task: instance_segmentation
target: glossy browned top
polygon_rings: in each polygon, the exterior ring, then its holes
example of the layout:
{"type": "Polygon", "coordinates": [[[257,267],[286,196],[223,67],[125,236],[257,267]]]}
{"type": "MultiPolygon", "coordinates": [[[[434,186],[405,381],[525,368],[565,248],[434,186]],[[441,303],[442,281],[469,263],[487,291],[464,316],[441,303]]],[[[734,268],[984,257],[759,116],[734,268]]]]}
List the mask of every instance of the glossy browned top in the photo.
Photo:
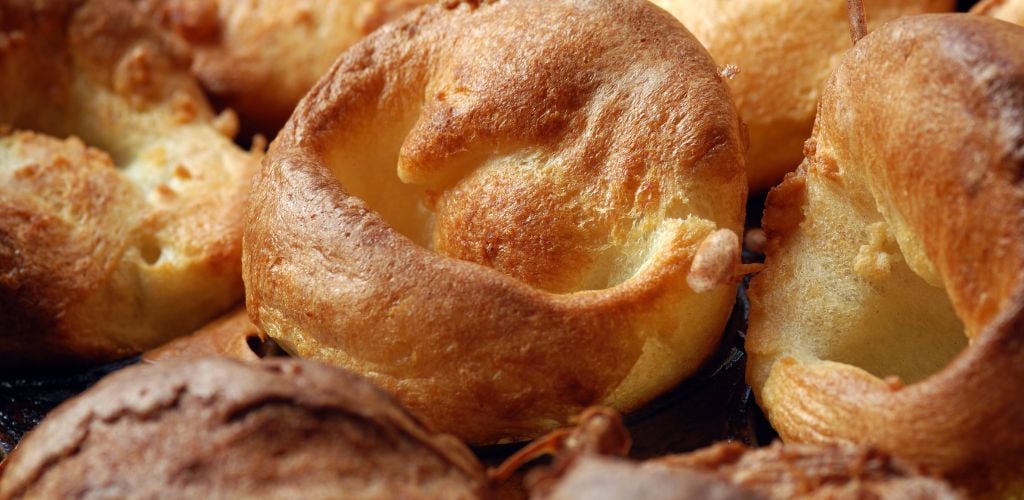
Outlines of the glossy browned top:
{"type": "MultiPolygon", "coordinates": [[[[636,407],[693,372],[714,348],[733,302],[734,285],[728,273],[716,272],[717,284],[699,280],[704,293],[691,291],[686,280],[701,242],[717,229],[740,231],[746,192],[738,121],[725,86],[708,54],[671,16],[643,1],[446,2],[429,6],[374,34],[346,53],[301,104],[272,148],[253,189],[244,262],[249,312],[256,323],[291,353],[334,362],[368,375],[441,428],[476,443],[535,437],[591,404],[604,402],[625,410],[636,407]]],[[[736,249],[710,244],[700,269],[721,271],[738,263],[736,249]]]]}
{"type": "Polygon", "coordinates": [[[238,112],[246,129],[274,133],[283,125],[301,99],[343,51],[383,24],[431,0],[264,0],[257,2],[229,0],[135,0],[141,9],[187,41],[194,54],[192,69],[204,87],[220,101],[238,112]]]}

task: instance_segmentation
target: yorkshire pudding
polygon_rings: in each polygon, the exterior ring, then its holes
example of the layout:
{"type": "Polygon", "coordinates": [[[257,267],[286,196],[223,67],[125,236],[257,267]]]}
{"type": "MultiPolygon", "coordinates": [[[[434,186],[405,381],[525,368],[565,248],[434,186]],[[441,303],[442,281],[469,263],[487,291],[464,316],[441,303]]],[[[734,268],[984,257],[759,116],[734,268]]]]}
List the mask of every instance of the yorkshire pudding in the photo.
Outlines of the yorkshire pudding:
{"type": "Polygon", "coordinates": [[[189,72],[184,48],[166,37],[127,2],[115,0],[51,1],[8,0],[0,3],[0,125],[0,224],[0,365],[3,369],[111,359],[134,354],[191,331],[240,300],[243,292],[240,269],[243,204],[256,159],[231,144],[231,115],[215,117],[189,72]]]}
{"type": "MultiPolygon", "coordinates": [[[[838,62],[840,55],[851,46],[846,0],[771,0],[749,1],[721,0],[652,0],[678,18],[705,46],[719,65],[734,65],[739,72],[729,82],[740,116],[748,126],[750,147],[747,153],[747,175],[752,190],[763,191],[778,183],[786,173],[795,169],[803,159],[802,146],[811,133],[818,101],[826,80],[838,62]]],[[[952,10],[954,2],[950,0],[864,0],[871,27],[876,27],[890,20],[907,15],[952,10]]]]}
{"type": "Polygon", "coordinates": [[[8,459],[0,483],[0,498],[477,498],[485,492],[485,476],[474,455],[452,436],[439,434],[426,428],[385,393],[362,378],[335,368],[304,360],[277,360],[249,363],[217,358],[129,367],[106,378],[84,394],[60,406],[20,443],[8,459]]]}
{"type": "Polygon", "coordinates": [[[776,430],[789,442],[863,442],[942,472],[977,493],[1019,491],[1024,484],[1024,405],[1020,384],[1024,376],[1024,171],[1024,28],[979,16],[954,14],[916,16],[895,21],[864,37],[842,61],[825,90],[807,156],[799,171],[770,193],[763,222],[769,235],[766,268],[751,284],[748,380],[776,430]]]}
{"type": "Polygon", "coordinates": [[[207,90],[219,100],[238,112],[247,128],[272,133],[282,126],[302,97],[330,67],[339,54],[381,25],[430,0],[264,0],[257,2],[230,0],[136,0],[140,7],[190,43],[194,53],[192,69],[207,90]]]}
{"type": "Polygon", "coordinates": [[[711,500],[739,499],[816,500],[852,499],[900,500],[958,500],[966,498],[944,481],[923,474],[918,468],[883,453],[854,446],[790,445],[774,444],[768,448],[748,449],[737,443],[721,443],[692,453],[639,462],[591,455],[581,457],[558,476],[540,481],[531,491],[530,499],[568,499],[581,500],[614,498],[620,500],[674,500],[684,498],[711,500]]]}
{"type": "Polygon", "coordinates": [[[291,353],[338,364],[368,376],[435,425],[475,444],[534,437],[595,402],[630,411],[695,371],[717,343],[733,303],[746,189],[737,115],[712,59],[672,16],[642,0],[528,0],[515,2],[451,1],[428,6],[381,29],[345,53],[303,101],[273,145],[252,189],[243,260],[248,309],[255,323],[291,353]]]}
{"type": "Polygon", "coordinates": [[[984,0],[976,5],[971,9],[972,13],[984,15],[1011,22],[1018,24],[1024,24],[1024,0],[984,0]]]}
{"type": "Polygon", "coordinates": [[[767,447],[752,450],[736,442],[722,442],[690,453],[669,455],[640,462],[617,459],[629,452],[629,434],[617,413],[603,408],[591,408],[581,415],[576,427],[555,431],[523,448],[489,473],[495,482],[503,481],[527,462],[543,454],[552,454],[551,464],[536,467],[526,475],[524,482],[532,498],[596,499],[601,498],[632,499],[726,498],[817,499],[846,499],[861,498],[901,500],[912,499],[958,499],[963,497],[943,481],[927,475],[926,471],[877,450],[853,445],[819,445],[774,443],[767,447]]]}

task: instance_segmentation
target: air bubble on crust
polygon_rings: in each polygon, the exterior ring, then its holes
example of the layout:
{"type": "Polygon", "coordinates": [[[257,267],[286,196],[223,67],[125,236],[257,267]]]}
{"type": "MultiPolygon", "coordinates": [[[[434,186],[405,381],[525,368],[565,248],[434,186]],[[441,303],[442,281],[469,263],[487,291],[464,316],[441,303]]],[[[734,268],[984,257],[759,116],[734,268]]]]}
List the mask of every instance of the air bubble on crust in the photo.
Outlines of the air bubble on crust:
{"type": "Polygon", "coordinates": [[[163,250],[156,238],[152,235],[146,235],[141,241],[138,246],[139,253],[145,263],[151,266],[156,264],[162,256],[163,250]]]}

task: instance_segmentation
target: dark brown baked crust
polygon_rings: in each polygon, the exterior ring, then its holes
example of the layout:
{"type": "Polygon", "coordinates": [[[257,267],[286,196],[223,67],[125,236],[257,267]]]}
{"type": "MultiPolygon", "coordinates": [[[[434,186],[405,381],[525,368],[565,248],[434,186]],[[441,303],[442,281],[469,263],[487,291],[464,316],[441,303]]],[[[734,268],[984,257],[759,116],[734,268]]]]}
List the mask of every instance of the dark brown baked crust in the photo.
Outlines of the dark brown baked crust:
{"type": "Polygon", "coordinates": [[[576,427],[553,432],[519,451],[489,473],[496,482],[510,478],[517,468],[545,453],[553,454],[552,464],[533,469],[526,477],[525,483],[533,498],[672,498],[881,499],[957,499],[963,497],[945,482],[927,474],[920,468],[872,448],[849,445],[815,445],[774,443],[766,448],[752,449],[735,442],[722,442],[697,451],[636,462],[619,459],[627,454],[630,439],[619,415],[611,409],[595,407],[583,412],[576,427]]]}
{"type": "Polygon", "coordinates": [[[472,453],[454,438],[431,432],[380,389],[350,373],[310,361],[278,360],[250,363],[217,358],[127,367],[56,410],[12,452],[0,482],[0,498],[108,498],[112,497],[243,498],[390,498],[472,498],[484,493],[484,473],[472,453]]]}
{"type": "Polygon", "coordinates": [[[531,498],[551,498],[581,499],[596,498],[639,499],[737,498],[794,499],[867,499],[894,500],[963,499],[963,495],[941,480],[924,474],[917,468],[876,450],[849,445],[784,445],[778,442],[766,448],[751,449],[737,443],[721,443],[695,452],[639,462],[595,455],[580,456],[552,476],[536,479],[531,489],[531,498]]]}
{"type": "Polygon", "coordinates": [[[746,345],[750,355],[748,378],[774,427],[787,442],[854,442],[868,444],[937,470],[979,494],[1020,492],[1024,485],[1024,404],[1019,386],[1024,374],[1024,192],[1020,181],[1024,167],[1024,28],[978,16],[957,14],[900,19],[866,36],[844,59],[825,92],[804,166],[770,195],[764,221],[770,238],[765,270],[751,284],[751,323],[746,345]],[[946,329],[915,332],[921,312],[946,308],[956,322],[950,330],[959,343],[936,364],[908,379],[899,370],[920,360],[947,341],[946,329]],[[904,289],[897,272],[916,280],[920,295],[904,301],[889,300],[885,292],[904,289]],[[916,346],[895,358],[879,346],[916,346]],[[871,354],[850,362],[853,346],[871,354]],[[861,227],[845,222],[863,217],[874,223],[861,227]],[[871,334],[897,324],[883,339],[871,334]],[[837,330],[850,335],[835,339],[837,330]],[[890,358],[874,365],[874,358],[890,358]]]}
{"type": "Polygon", "coordinates": [[[824,445],[784,444],[777,442],[768,447],[752,449],[737,443],[721,443],[687,454],[670,456],[649,461],[644,466],[691,470],[709,474],[749,491],[755,492],[768,498],[786,499],[791,498],[814,499],[861,498],[894,499],[958,499],[964,497],[940,479],[928,474],[920,468],[876,449],[849,445],[824,445]]]}
{"type": "Polygon", "coordinates": [[[136,353],[194,330],[238,301],[243,293],[240,277],[241,226],[248,181],[257,161],[231,143],[230,120],[215,117],[188,69],[187,50],[151,24],[125,0],[40,1],[10,0],[0,5],[0,371],[114,359],[136,353]]]}
{"type": "MultiPolygon", "coordinates": [[[[708,54],[670,15],[643,1],[586,2],[529,0],[518,2],[444,2],[423,8],[375,33],[346,53],[303,101],[273,146],[253,188],[243,258],[249,312],[255,323],[293,354],[333,362],[369,376],[435,425],[475,443],[535,437],[595,402],[629,411],[693,373],[716,345],[734,299],[734,281],[698,295],[685,282],[700,243],[717,230],[740,232],[746,192],[738,121],[726,88],[708,54]]],[[[739,252],[723,252],[719,257],[734,260],[739,252]]]]}

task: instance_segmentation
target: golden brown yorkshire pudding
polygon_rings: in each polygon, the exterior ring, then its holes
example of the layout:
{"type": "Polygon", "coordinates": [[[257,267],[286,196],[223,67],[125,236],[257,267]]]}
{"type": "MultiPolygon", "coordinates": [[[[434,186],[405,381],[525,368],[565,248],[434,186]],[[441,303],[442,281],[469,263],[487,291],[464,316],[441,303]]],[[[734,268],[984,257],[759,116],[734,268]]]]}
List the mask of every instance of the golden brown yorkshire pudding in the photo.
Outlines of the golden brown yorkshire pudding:
{"type": "Polygon", "coordinates": [[[0,498],[474,498],[485,493],[485,475],[473,454],[455,438],[428,430],[383,391],[356,375],[306,360],[278,360],[249,363],[217,358],[129,367],[105,379],[84,394],[62,405],[24,439],[9,457],[0,484],[0,498]]]}
{"type": "Polygon", "coordinates": [[[971,9],[972,13],[980,14],[1011,22],[1018,24],[1024,24],[1024,1],[1020,0],[983,0],[971,9]]]}
{"type": "MultiPolygon", "coordinates": [[[[845,0],[652,0],[678,18],[708,49],[719,65],[734,65],[739,72],[729,82],[740,116],[748,126],[750,147],[747,153],[747,175],[752,190],[763,191],[776,184],[802,161],[802,145],[810,135],[819,98],[826,81],[841,56],[851,45],[845,0]]],[[[932,12],[952,11],[953,0],[864,0],[872,29],[900,16],[932,12]]]]}
{"type": "Polygon", "coordinates": [[[0,123],[6,124],[0,142],[0,369],[110,359],[135,353],[191,331],[241,299],[240,263],[243,204],[257,159],[232,145],[230,115],[215,117],[190,74],[183,49],[152,26],[128,3],[116,0],[56,1],[11,0],[0,3],[0,123]]]}
{"type": "Polygon", "coordinates": [[[697,41],[670,15],[642,0],[526,2],[449,2],[428,6],[375,33],[346,53],[303,101],[272,147],[252,191],[243,262],[248,308],[254,322],[291,353],[334,363],[369,376],[438,427],[477,444],[536,436],[595,402],[630,411],[693,373],[715,347],[733,302],[746,188],[737,116],[714,63],[697,41]]]}
{"type": "Polygon", "coordinates": [[[1021,183],[1024,156],[1024,28],[975,15],[922,15],[895,21],[868,35],[846,56],[828,83],[802,168],[769,194],[764,223],[769,235],[766,268],[752,283],[750,327],[746,343],[749,355],[748,379],[774,427],[787,442],[864,442],[940,471],[977,493],[1019,491],[1024,484],[1024,403],[1019,382],[1024,379],[1024,187],[1021,183]]]}
{"type": "Polygon", "coordinates": [[[266,132],[274,132],[282,126],[302,97],[330,67],[341,52],[383,24],[416,7],[433,0],[265,0],[258,2],[230,0],[135,0],[143,10],[159,19],[162,24],[179,34],[192,46],[194,53],[192,69],[208,91],[240,114],[244,125],[266,132]]]}

